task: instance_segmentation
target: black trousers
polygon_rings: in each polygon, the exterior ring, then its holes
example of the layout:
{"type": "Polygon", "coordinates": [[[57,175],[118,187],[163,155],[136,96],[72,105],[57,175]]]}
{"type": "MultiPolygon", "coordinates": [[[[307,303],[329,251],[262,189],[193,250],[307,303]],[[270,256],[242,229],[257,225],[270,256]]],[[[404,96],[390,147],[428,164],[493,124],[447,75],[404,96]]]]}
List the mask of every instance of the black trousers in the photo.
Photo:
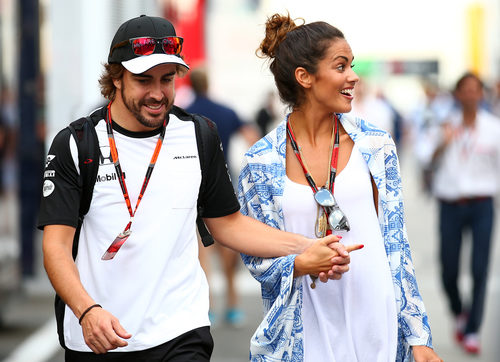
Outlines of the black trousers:
{"type": "Polygon", "coordinates": [[[485,299],[490,250],[494,216],[493,198],[482,198],[453,202],[440,201],[440,254],[442,283],[452,312],[456,316],[465,311],[469,316],[465,330],[465,334],[478,332],[482,321],[485,299]],[[459,266],[463,232],[470,229],[472,235],[471,262],[470,268],[473,281],[472,291],[460,291],[458,287],[459,266]],[[471,302],[464,306],[463,295],[468,296],[471,302]]]}
{"type": "Polygon", "coordinates": [[[201,327],[185,333],[178,337],[161,345],[146,350],[130,352],[110,352],[103,354],[95,354],[91,352],[79,352],[66,349],[65,354],[65,362],[99,362],[103,361],[128,362],[209,362],[212,353],[214,344],[209,327],[201,327]]]}

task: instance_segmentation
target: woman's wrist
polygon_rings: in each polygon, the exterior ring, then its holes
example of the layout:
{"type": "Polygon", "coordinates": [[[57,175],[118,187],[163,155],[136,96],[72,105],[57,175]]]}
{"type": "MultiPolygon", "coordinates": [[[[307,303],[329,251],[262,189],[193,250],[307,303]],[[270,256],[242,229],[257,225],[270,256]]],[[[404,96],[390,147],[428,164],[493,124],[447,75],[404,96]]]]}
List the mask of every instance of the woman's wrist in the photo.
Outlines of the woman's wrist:
{"type": "Polygon", "coordinates": [[[294,278],[297,277],[304,275],[301,271],[301,259],[300,255],[298,255],[295,257],[294,264],[294,272],[293,274],[294,278]]]}
{"type": "Polygon", "coordinates": [[[307,260],[307,256],[303,254],[298,254],[300,255],[296,255],[294,262],[294,277],[304,276],[305,275],[309,274],[309,272],[307,269],[308,264],[307,260]]]}
{"type": "Polygon", "coordinates": [[[314,244],[314,240],[303,236],[298,234],[294,234],[296,237],[294,244],[294,248],[290,254],[301,254],[307,249],[314,244]]]}

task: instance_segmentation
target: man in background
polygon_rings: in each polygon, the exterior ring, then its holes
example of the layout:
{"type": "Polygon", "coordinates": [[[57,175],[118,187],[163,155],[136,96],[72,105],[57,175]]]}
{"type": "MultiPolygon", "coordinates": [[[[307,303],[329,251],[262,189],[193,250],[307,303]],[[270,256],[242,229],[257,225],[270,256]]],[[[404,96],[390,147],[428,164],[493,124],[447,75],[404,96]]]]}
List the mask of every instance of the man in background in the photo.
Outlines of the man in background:
{"type": "Polygon", "coordinates": [[[444,122],[429,129],[424,139],[428,144],[427,162],[433,167],[432,192],[439,202],[439,224],[441,275],[443,285],[451,311],[455,319],[455,337],[467,353],[476,354],[480,352],[479,332],[482,320],[485,301],[489,258],[494,218],[494,196],[499,192],[500,178],[500,120],[480,106],[484,98],[482,81],[473,73],[466,73],[457,81],[454,94],[458,107],[454,108],[444,122]],[[462,236],[465,231],[471,231],[472,237],[472,269],[473,287],[469,294],[460,291],[457,283],[461,257],[462,236]],[[463,301],[470,300],[470,305],[463,301]]]}
{"type": "MultiPolygon", "coordinates": [[[[240,120],[236,112],[227,106],[213,100],[208,96],[209,86],[209,82],[206,68],[199,67],[191,70],[190,77],[191,86],[195,95],[193,102],[185,108],[188,112],[202,115],[210,119],[216,124],[221,141],[225,157],[229,167],[229,172],[233,179],[237,179],[236,174],[237,170],[232,169],[229,154],[229,147],[232,136],[240,134],[249,147],[260,138],[256,128],[240,120]]],[[[239,299],[235,283],[235,279],[237,268],[240,262],[239,256],[236,252],[217,243],[216,242],[215,247],[222,263],[222,269],[226,283],[226,303],[224,315],[224,321],[233,326],[237,326],[241,325],[244,319],[244,314],[239,307],[239,299]]],[[[213,248],[206,248],[200,247],[200,261],[208,279],[210,279],[211,272],[210,261],[210,252],[213,248]]],[[[210,312],[210,317],[213,323],[216,321],[216,315],[212,306],[210,312]]],[[[211,298],[211,304],[213,304],[213,298],[211,298]]]]}

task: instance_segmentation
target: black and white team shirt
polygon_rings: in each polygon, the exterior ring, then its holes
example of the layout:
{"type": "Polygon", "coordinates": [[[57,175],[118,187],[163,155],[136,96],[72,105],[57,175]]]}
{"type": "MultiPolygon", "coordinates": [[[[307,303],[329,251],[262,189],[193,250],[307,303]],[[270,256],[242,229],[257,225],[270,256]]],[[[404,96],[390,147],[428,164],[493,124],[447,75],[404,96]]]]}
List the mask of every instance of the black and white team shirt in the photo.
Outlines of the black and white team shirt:
{"type": "MultiPolygon", "coordinates": [[[[198,243],[196,233],[197,202],[201,178],[200,163],[193,122],[183,120],[176,114],[170,113],[164,141],[145,193],[133,220],[131,235],[112,260],[102,261],[101,257],[115,237],[124,229],[130,218],[111,158],[105,123],[106,109],[102,108],[91,115],[100,118],[96,126],[101,154],[91,205],[82,225],[76,262],[83,285],[94,300],[112,313],[132,336],[127,346],[117,351],[137,351],[157,346],[195,328],[209,325],[208,314],[209,305],[208,286],[205,275],[198,262],[198,243]]],[[[55,137],[47,157],[39,222],[39,228],[55,223],[77,227],[80,194],[77,146],[68,130],[63,130],[55,137]]],[[[160,130],[148,132],[130,132],[113,123],[114,135],[120,161],[133,209],[136,203],[160,130]]],[[[226,216],[239,210],[239,205],[228,177],[223,153],[220,148],[209,167],[203,217],[226,216]]],[[[63,325],[64,341],[67,348],[78,351],[91,351],[85,343],[78,320],[67,306],[63,325]]]]}

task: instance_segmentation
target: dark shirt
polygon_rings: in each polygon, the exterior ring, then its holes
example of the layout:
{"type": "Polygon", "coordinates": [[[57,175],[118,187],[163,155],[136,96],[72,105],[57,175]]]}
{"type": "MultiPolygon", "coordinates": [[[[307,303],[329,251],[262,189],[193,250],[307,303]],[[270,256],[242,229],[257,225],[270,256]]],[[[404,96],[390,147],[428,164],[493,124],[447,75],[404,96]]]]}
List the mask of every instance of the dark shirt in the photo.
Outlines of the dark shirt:
{"type": "Polygon", "coordinates": [[[197,95],[195,99],[186,109],[189,113],[196,113],[207,117],[216,123],[226,160],[228,159],[228,147],[231,136],[243,126],[243,123],[238,116],[235,111],[219,103],[215,102],[204,96],[197,95]]]}

